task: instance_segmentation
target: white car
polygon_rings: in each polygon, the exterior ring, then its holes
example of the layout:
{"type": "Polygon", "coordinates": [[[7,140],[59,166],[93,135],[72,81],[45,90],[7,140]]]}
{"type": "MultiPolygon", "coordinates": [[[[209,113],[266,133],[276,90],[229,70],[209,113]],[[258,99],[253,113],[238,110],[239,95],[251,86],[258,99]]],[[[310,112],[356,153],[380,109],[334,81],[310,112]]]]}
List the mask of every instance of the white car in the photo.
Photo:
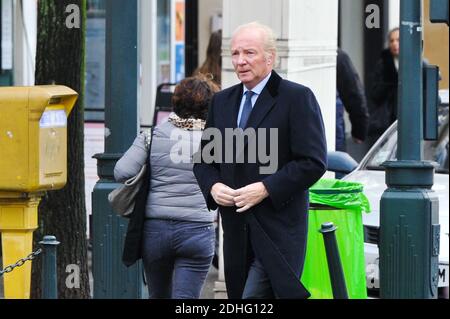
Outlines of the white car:
{"type": "MultiPolygon", "coordinates": [[[[363,215],[367,287],[374,290],[379,289],[379,272],[378,265],[379,255],[378,246],[380,218],[380,200],[383,193],[387,188],[385,181],[385,171],[380,165],[388,160],[395,160],[397,147],[397,123],[394,123],[383,135],[370,150],[353,172],[343,178],[343,180],[358,182],[364,184],[364,193],[368,198],[373,212],[363,215]]],[[[440,167],[436,170],[433,189],[439,197],[439,222],[441,226],[439,266],[439,286],[440,296],[448,297],[449,275],[449,134],[448,101],[447,107],[440,108],[439,125],[440,136],[438,141],[428,141],[424,143],[424,150],[425,160],[436,161],[440,167]]]]}

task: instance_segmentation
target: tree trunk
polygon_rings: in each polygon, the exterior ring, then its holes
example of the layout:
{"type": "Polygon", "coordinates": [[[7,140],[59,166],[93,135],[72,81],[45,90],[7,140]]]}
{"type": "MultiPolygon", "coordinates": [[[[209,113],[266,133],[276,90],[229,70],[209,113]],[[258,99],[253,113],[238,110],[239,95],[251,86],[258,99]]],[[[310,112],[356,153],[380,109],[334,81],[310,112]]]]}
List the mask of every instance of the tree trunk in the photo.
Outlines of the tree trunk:
{"type": "MultiPolygon", "coordinates": [[[[48,192],[43,199],[39,207],[39,226],[34,235],[35,246],[46,235],[54,235],[61,244],[57,247],[57,261],[58,298],[66,299],[71,298],[90,298],[87,247],[84,168],[84,114],[83,97],[84,93],[86,0],[38,0],[38,31],[36,65],[36,85],[54,84],[67,86],[79,93],[78,101],[68,119],[68,178],[66,187],[59,191],[48,192]],[[73,270],[79,269],[79,277],[78,272],[73,270]]],[[[32,298],[41,298],[41,260],[37,259],[33,264],[32,289],[32,298]]]]}

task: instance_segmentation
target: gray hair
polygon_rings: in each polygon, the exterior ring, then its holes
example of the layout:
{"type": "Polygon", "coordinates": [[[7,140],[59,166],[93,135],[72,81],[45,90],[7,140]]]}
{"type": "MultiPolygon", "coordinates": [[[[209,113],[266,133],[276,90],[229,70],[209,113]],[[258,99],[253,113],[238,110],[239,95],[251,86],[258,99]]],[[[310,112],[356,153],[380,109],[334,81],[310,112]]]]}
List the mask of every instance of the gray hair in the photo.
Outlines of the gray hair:
{"type": "Polygon", "coordinates": [[[247,29],[256,29],[261,31],[263,35],[264,39],[263,47],[265,52],[269,54],[273,54],[274,60],[274,65],[277,55],[276,37],[274,31],[269,27],[265,25],[255,21],[256,22],[252,22],[245,24],[241,25],[234,31],[232,35],[232,40],[240,31],[247,29]]]}
{"type": "Polygon", "coordinates": [[[393,33],[397,31],[401,32],[400,31],[400,28],[398,27],[396,27],[392,29],[388,32],[387,37],[387,41],[390,41],[390,39],[393,33]]]}

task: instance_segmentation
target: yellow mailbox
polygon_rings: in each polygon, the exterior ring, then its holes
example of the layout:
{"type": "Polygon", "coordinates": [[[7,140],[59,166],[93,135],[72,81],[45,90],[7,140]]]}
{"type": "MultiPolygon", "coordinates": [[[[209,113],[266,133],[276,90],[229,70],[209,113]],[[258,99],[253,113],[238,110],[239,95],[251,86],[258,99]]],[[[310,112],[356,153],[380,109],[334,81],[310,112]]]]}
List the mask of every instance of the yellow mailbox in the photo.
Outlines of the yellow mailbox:
{"type": "MultiPolygon", "coordinates": [[[[8,87],[0,88],[0,229],[2,237],[3,267],[12,264],[21,258],[28,256],[32,250],[32,238],[33,232],[37,227],[37,209],[43,191],[60,189],[66,184],[67,176],[67,118],[76,102],[78,94],[70,88],[63,86],[49,85],[51,86],[19,87],[8,87]]],[[[31,264],[28,263],[10,273],[4,275],[5,298],[29,298],[31,274],[31,264]]]]}
{"type": "Polygon", "coordinates": [[[67,174],[67,117],[73,108],[78,96],[76,92],[64,86],[39,86],[35,87],[22,87],[0,88],[0,173],[0,190],[31,193],[62,188],[66,184],[67,174]]]}

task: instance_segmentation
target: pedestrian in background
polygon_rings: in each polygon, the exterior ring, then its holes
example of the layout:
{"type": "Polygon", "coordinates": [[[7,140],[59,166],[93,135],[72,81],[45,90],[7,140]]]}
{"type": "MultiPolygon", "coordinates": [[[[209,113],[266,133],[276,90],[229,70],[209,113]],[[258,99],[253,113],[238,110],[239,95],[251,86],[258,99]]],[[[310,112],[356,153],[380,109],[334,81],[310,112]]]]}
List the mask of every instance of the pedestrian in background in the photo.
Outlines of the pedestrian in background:
{"type": "Polygon", "coordinates": [[[223,155],[235,154],[237,158],[216,159],[212,162],[204,160],[194,165],[194,171],[210,210],[219,208],[224,232],[223,243],[226,288],[229,298],[306,298],[311,295],[300,282],[305,256],[307,232],[308,189],[326,172],[327,151],[324,129],[320,108],[312,91],[307,87],[282,79],[273,69],[276,59],[276,39],[272,29],[256,22],[239,27],[233,34],[231,44],[231,54],[233,66],[241,83],[216,94],[212,100],[206,126],[221,134],[204,134],[200,153],[208,152],[212,143],[223,155]],[[270,146],[269,157],[275,154],[277,158],[273,172],[262,172],[268,164],[253,154],[244,155],[243,163],[239,155],[253,149],[248,145],[261,138],[266,141],[275,140],[270,146]],[[239,142],[227,139],[227,133],[234,130],[241,131],[254,128],[256,136],[242,150],[239,142]],[[248,158],[257,158],[256,163],[248,158]]]}
{"type": "Polygon", "coordinates": [[[220,87],[221,85],[222,59],[221,55],[222,43],[222,30],[219,30],[212,33],[210,37],[207,49],[206,59],[202,65],[196,70],[195,69],[194,75],[201,74],[205,75],[209,77],[220,87]]]}
{"type": "Polygon", "coordinates": [[[399,28],[395,28],[388,33],[388,48],[382,51],[380,60],[377,63],[373,72],[368,90],[368,96],[370,100],[370,120],[368,145],[369,149],[377,140],[397,119],[398,74],[399,64],[400,45],[399,41],[400,33],[399,28]]]}
{"type": "MultiPolygon", "coordinates": [[[[170,114],[169,119],[154,128],[149,160],[151,169],[150,189],[147,200],[143,230],[142,239],[142,255],[148,286],[150,299],[195,299],[199,297],[214,254],[215,236],[213,223],[215,216],[209,211],[193,173],[192,153],[184,151],[198,149],[207,116],[208,106],[214,93],[219,90],[216,84],[205,78],[191,77],[183,80],[177,85],[172,99],[174,112],[170,114]]],[[[147,158],[144,136],[140,135],[135,140],[132,146],[117,163],[114,170],[114,175],[117,181],[124,181],[137,174],[147,158]]],[[[131,250],[137,247],[124,247],[131,250]]]]}
{"type": "Polygon", "coordinates": [[[362,144],[365,140],[368,134],[369,118],[369,114],[363,85],[355,68],[350,58],[346,52],[339,48],[337,49],[337,82],[336,115],[336,150],[346,152],[346,141],[345,130],[344,109],[348,112],[351,124],[351,133],[353,140],[356,144],[362,144]]]}

